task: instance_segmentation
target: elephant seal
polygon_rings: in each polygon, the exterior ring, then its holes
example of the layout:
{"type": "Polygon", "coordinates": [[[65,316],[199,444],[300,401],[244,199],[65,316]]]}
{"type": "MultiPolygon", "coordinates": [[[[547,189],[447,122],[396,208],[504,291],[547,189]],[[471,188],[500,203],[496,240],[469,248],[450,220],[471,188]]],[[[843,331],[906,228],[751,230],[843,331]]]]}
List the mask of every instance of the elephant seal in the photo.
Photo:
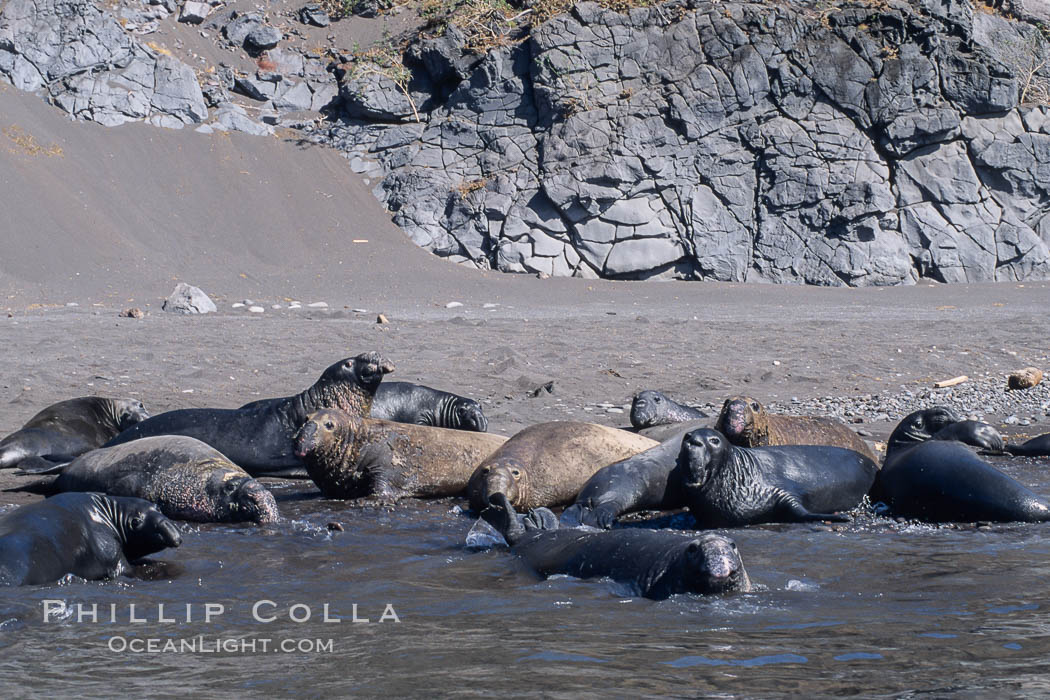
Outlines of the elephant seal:
{"type": "Polygon", "coordinates": [[[371,496],[387,498],[448,496],[462,492],[476,466],[505,442],[506,438],[496,435],[364,418],[333,408],[313,413],[298,432],[295,442],[296,455],[303,461],[310,476],[327,498],[348,499],[371,496]]]}
{"type": "Polygon", "coordinates": [[[127,428],[150,417],[139,400],[95,397],[81,397],[52,404],[34,415],[22,428],[0,440],[0,468],[11,468],[32,457],[54,463],[64,463],[85,452],[97,448],[127,428]]]}
{"type": "Polygon", "coordinates": [[[687,434],[683,439],[676,468],[684,489],[686,503],[700,527],[733,527],[767,522],[848,521],[848,517],[834,514],[858,505],[870,489],[878,469],[874,461],[859,452],[836,446],[795,445],[742,448],[732,445],[724,435],[713,429],[700,429],[687,434]]]}
{"type": "Polygon", "coordinates": [[[515,508],[529,509],[542,506],[551,507],[570,502],[590,477],[602,467],[658,445],[653,440],[622,430],[584,422],[559,421],[533,425],[517,433],[480,464],[471,476],[466,488],[472,509],[479,511],[487,505],[491,496],[496,493],[505,493],[515,508]]]}
{"type": "Polygon", "coordinates": [[[253,476],[280,476],[306,478],[305,466],[294,454],[294,436],[311,413],[323,408],[336,407],[356,415],[368,415],[375,391],[385,374],[393,371],[394,366],[374,351],[339,361],[327,368],[313,385],[299,394],[288,397],[255,401],[238,409],[182,409],[159,414],[124,431],[104,446],[109,447],[145,437],[160,435],[183,435],[196,438],[216,449],[253,476]]]}
{"type": "Polygon", "coordinates": [[[1005,445],[1005,451],[1015,456],[1050,456],[1050,433],[1033,438],[1019,445],[1013,445],[1009,444],[1005,445]]]}
{"type": "Polygon", "coordinates": [[[630,414],[630,420],[633,427],[640,429],[661,425],[697,420],[709,417],[706,413],[697,409],[677,403],[659,391],[647,390],[639,393],[633,398],[630,414]]]}
{"type": "Polygon", "coordinates": [[[1005,446],[1002,437],[994,427],[977,421],[962,421],[950,408],[939,406],[928,409],[918,410],[908,415],[897,425],[887,441],[887,459],[895,452],[927,440],[955,441],[996,452],[1002,452],[1005,446]]]}
{"type": "Polygon", "coordinates": [[[755,399],[745,396],[734,396],[726,400],[713,428],[727,437],[732,444],[741,447],[777,446],[782,445],[822,445],[835,446],[854,450],[874,461],[878,460],[868,445],[855,431],[837,419],[807,416],[792,416],[771,414],[755,399]]]}
{"type": "Polygon", "coordinates": [[[475,400],[422,385],[405,382],[383,382],[377,389],[371,409],[371,418],[470,431],[487,432],[488,423],[480,404],[475,400]]]}
{"type": "Polygon", "coordinates": [[[574,528],[558,528],[553,513],[543,507],[522,518],[518,517],[505,494],[497,493],[481,515],[490,524],[502,533],[516,555],[539,576],[566,575],[584,579],[607,578],[629,586],[634,594],[657,600],[681,593],[707,594],[750,591],[751,584],[734,542],[726,536],[710,533],[690,537],[664,531],[637,528],[597,531],[574,528]]]}
{"type": "Polygon", "coordinates": [[[90,580],[115,577],[129,570],[131,562],[169,547],[178,547],[182,541],[179,529],[153,504],[138,498],[113,497],[95,493],[70,493],[58,495],[43,501],[20,507],[0,517],[0,585],[27,585],[54,582],[69,573],[90,580]]]}
{"type": "Polygon", "coordinates": [[[74,492],[97,491],[113,496],[137,497],[153,502],[170,518],[203,522],[247,522],[268,523],[280,520],[275,500],[271,492],[215,449],[194,438],[176,435],[149,437],[83,454],[61,468],[61,473],[50,487],[56,492],[74,492]]]}
{"type": "Polygon", "coordinates": [[[918,519],[931,522],[1019,521],[1024,522],[1050,521],[1050,504],[1020,483],[981,460],[967,447],[957,442],[928,440],[890,453],[871,490],[871,500],[885,502],[891,515],[918,519]]]}
{"type": "Polygon", "coordinates": [[[564,510],[561,519],[562,524],[588,526],[609,529],[621,514],[639,510],[671,510],[686,507],[685,496],[680,482],[670,477],[674,471],[684,435],[696,428],[684,427],[691,424],[681,424],[683,428],[657,445],[623,460],[603,467],[590,477],[580,490],[573,504],[564,510]]]}

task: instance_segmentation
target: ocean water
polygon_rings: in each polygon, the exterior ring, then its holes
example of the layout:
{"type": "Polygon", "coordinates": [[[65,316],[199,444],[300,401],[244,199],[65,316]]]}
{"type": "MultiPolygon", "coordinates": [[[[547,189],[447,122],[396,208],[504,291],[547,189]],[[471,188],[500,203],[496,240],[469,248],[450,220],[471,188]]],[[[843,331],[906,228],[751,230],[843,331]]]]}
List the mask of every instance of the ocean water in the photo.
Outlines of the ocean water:
{"type": "MultiPolygon", "coordinates": [[[[408,501],[391,508],[323,500],[306,483],[284,482],[273,486],[286,521],[271,527],[183,524],[184,542],[120,580],[0,589],[0,686],[4,697],[226,696],[230,693],[284,697],[474,695],[577,697],[581,694],[679,696],[1027,697],[1050,694],[1050,525],[930,526],[863,514],[848,526],[774,525],[724,531],[736,540],[755,591],[712,597],[681,595],[661,602],[631,597],[618,583],[559,577],[538,581],[506,549],[474,550],[463,544],[473,522],[460,500],[408,501]]],[[[1050,494],[1047,460],[1000,459],[995,464],[1042,494],[1050,494]]],[[[656,524],[689,527],[690,516],[679,514],[656,524]]]]}

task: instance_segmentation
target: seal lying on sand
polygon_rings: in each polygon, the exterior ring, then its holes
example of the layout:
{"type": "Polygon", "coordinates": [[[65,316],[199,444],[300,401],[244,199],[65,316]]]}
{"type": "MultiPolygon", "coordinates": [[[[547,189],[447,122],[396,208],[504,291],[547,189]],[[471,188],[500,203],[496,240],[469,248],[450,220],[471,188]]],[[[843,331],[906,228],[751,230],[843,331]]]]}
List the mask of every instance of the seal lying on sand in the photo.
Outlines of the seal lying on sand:
{"type": "Polygon", "coordinates": [[[31,457],[55,463],[64,463],[85,452],[99,447],[122,431],[150,417],[141,402],[135,399],[116,399],[96,397],[81,397],[52,404],[36,414],[19,430],[0,440],[0,468],[10,468],[31,457]]]}
{"type": "Polygon", "coordinates": [[[154,502],[167,517],[202,522],[274,522],[280,519],[275,500],[271,492],[215,449],[196,439],[184,436],[155,436],[85,453],[66,466],[54,468],[62,472],[51,486],[54,492],[98,491],[113,496],[137,497],[154,502]]]}
{"type": "Polygon", "coordinates": [[[514,507],[525,509],[560,505],[572,501],[585,482],[602,467],[658,445],[655,441],[623,430],[582,422],[558,421],[533,425],[517,433],[480,464],[471,476],[467,489],[472,509],[479,511],[487,505],[491,496],[496,493],[505,493],[514,507]]]}
{"type": "Polygon", "coordinates": [[[887,460],[894,451],[928,440],[956,441],[995,452],[1004,452],[1005,445],[1002,437],[994,427],[977,421],[961,420],[948,408],[939,406],[914,412],[908,415],[897,425],[887,441],[887,460]]]}
{"type": "Polygon", "coordinates": [[[377,389],[371,409],[371,418],[469,431],[486,432],[488,425],[480,404],[475,400],[422,385],[405,382],[383,382],[377,389]]]}
{"type": "Polygon", "coordinates": [[[934,522],[1020,521],[1025,522],[1050,521],[1050,504],[1020,483],[981,460],[967,447],[957,442],[929,440],[889,453],[872,489],[871,500],[885,502],[892,515],[934,522]]]}
{"type": "Polygon", "coordinates": [[[608,578],[630,586],[635,594],[654,599],[663,599],[678,593],[707,594],[750,590],[751,584],[734,542],[725,536],[710,533],[694,536],[637,528],[597,531],[572,528],[557,529],[557,520],[549,510],[541,508],[522,519],[518,517],[504,493],[497,493],[481,515],[490,524],[502,533],[514,553],[542,578],[558,574],[584,578],[608,578]]]}
{"type": "Polygon", "coordinates": [[[1004,450],[1015,456],[1050,456],[1050,433],[1048,433],[1034,438],[1020,445],[1006,445],[1004,450]]]}
{"type": "Polygon", "coordinates": [[[683,485],[688,506],[700,527],[730,527],[769,522],[799,522],[824,520],[847,521],[847,517],[834,513],[853,508],[860,503],[871,487],[878,469],[874,461],[856,451],[840,447],[805,445],[741,448],[733,445],[717,430],[701,429],[687,434],[683,439],[676,469],[683,485]]]}
{"type": "Polygon", "coordinates": [[[215,448],[253,476],[290,476],[306,478],[305,466],[294,454],[293,438],[310,414],[322,408],[338,408],[355,415],[368,415],[375,391],[385,374],[393,371],[394,366],[374,351],[337,362],[326,369],[314,385],[299,394],[289,397],[256,401],[238,409],[181,409],[160,414],[127,429],[104,446],[109,447],[149,436],[164,435],[183,435],[196,438],[215,448]]]}
{"type": "Polygon", "coordinates": [[[694,408],[677,403],[659,391],[647,390],[639,393],[633,398],[630,415],[631,425],[637,429],[649,428],[653,426],[697,420],[708,417],[706,413],[694,408]]]}
{"type": "Polygon", "coordinates": [[[563,512],[560,522],[572,525],[578,524],[609,529],[621,514],[639,510],[670,510],[685,507],[685,493],[679,480],[670,478],[676,466],[684,435],[694,428],[685,427],[691,424],[682,424],[682,429],[654,447],[602,468],[589,478],[579,492],[574,503],[563,512]]]}
{"type": "Polygon", "coordinates": [[[178,547],[182,539],[177,527],[153,504],[138,498],[113,497],[95,493],[70,493],[55,496],[44,501],[23,506],[0,517],[0,585],[26,585],[53,582],[70,573],[89,580],[115,577],[129,570],[131,562],[169,547],[178,547]]]}
{"type": "Polygon", "coordinates": [[[377,496],[388,498],[449,496],[460,493],[477,465],[507,440],[501,436],[364,418],[348,414],[338,409],[324,409],[311,415],[296,436],[295,450],[306,466],[308,473],[327,498],[342,499],[377,496]]]}
{"type": "Polygon", "coordinates": [[[876,457],[865,441],[844,423],[833,418],[769,414],[757,400],[746,396],[735,396],[726,400],[713,428],[724,434],[732,444],[741,447],[752,447],[782,445],[827,445],[851,449],[876,462],[876,457]]]}

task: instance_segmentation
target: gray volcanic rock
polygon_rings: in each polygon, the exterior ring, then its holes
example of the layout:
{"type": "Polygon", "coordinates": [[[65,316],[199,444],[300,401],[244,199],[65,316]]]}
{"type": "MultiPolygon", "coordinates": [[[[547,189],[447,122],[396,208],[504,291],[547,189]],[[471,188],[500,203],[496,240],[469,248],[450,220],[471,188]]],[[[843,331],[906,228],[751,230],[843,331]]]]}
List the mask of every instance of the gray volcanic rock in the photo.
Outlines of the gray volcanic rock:
{"type": "Polygon", "coordinates": [[[411,77],[397,84],[384,70],[348,70],[340,81],[345,120],[327,134],[361,169],[377,169],[384,177],[375,191],[418,245],[452,259],[507,271],[630,278],[666,277],[862,286],[913,283],[922,276],[948,282],[1050,278],[1049,112],[1046,106],[1018,105],[1020,69],[1002,50],[1003,23],[1027,39],[1035,29],[978,13],[964,0],[844,2],[823,13],[804,5],[684,0],[619,13],[585,2],[533,29],[526,41],[496,48],[479,58],[465,49],[464,31],[453,27],[443,37],[418,40],[402,57],[411,77]]]}
{"type": "Polygon", "coordinates": [[[200,314],[216,312],[217,308],[212,300],[200,289],[186,283],[179,283],[162,305],[162,310],[173,313],[188,314],[200,314]]]}
{"type": "Polygon", "coordinates": [[[172,127],[201,122],[207,115],[207,108],[192,68],[174,58],[161,54],[137,42],[124,31],[115,17],[87,0],[10,0],[0,8],[0,76],[22,90],[45,90],[53,102],[76,118],[95,121],[105,125],[115,125],[131,120],[147,119],[156,124],[172,127]]]}

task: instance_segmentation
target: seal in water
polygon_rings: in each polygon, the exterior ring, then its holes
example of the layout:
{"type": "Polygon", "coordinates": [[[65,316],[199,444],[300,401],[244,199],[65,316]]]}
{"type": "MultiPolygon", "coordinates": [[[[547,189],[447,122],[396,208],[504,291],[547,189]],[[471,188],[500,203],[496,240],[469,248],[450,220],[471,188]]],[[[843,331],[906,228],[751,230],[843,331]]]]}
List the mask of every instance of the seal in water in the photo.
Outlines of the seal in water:
{"type": "Polygon", "coordinates": [[[874,461],[854,450],[831,446],[798,445],[743,448],[734,446],[720,432],[710,429],[700,429],[687,434],[683,439],[676,469],[683,485],[688,506],[700,527],[730,527],[769,522],[848,521],[848,517],[834,513],[856,507],[870,489],[878,469],[874,461]]]}
{"type": "Polygon", "coordinates": [[[496,493],[505,493],[514,507],[524,509],[565,504],[573,500],[580,489],[593,474],[603,467],[657,445],[655,441],[624,430],[583,422],[559,421],[533,425],[517,433],[479,465],[470,479],[467,489],[472,509],[479,511],[487,505],[491,496],[496,493]]]}
{"type": "Polygon", "coordinates": [[[851,449],[877,462],[876,457],[866,442],[843,422],[832,418],[770,414],[757,400],[746,396],[735,396],[726,400],[713,428],[724,434],[732,444],[741,447],[750,447],[788,445],[827,445],[851,449]]]}
{"type": "Polygon", "coordinates": [[[396,499],[403,497],[440,497],[461,493],[476,466],[507,440],[502,436],[365,418],[349,414],[338,409],[324,409],[311,415],[296,435],[295,450],[306,466],[308,473],[327,498],[346,499],[373,496],[396,499]]]}
{"type": "MultiPolygon", "coordinates": [[[[275,500],[271,492],[215,449],[194,438],[183,436],[153,436],[85,453],[67,465],[53,469],[62,472],[51,486],[54,492],[72,492],[97,491],[113,496],[137,497],[153,502],[170,518],[203,522],[247,522],[268,523],[280,520],[275,500]]],[[[27,470],[23,473],[40,473],[27,470]]]]}
{"type": "Polygon", "coordinates": [[[406,382],[383,382],[377,389],[371,409],[371,418],[469,431],[486,432],[488,425],[480,404],[476,400],[417,384],[406,382]]]}
{"type": "Polygon", "coordinates": [[[553,513],[544,508],[537,509],[524,518],[519,518],[504,493],[497,493],[482,514],[483,518],[504,535],[513,552],[541,577],[559,574],[582,578],[609,578],[630,587],[634,594],[654,599],[663,599],[679,593],[709,594],[750,590],[751,584],[734,542],[726,536],[710,533],[690,537],[664,531],[636,528],[596,531],[574,528],[558,528],[553,513]]]}
{"type": "Polygon", "coordinates": [[[871,491],[872,500],[885,502],[891,515],[918,519],[930,522],[1020,521],[1025,522],[1050,521],[1050,505],[1042,498],[1015,480],[981,460],[962,443],[936,440],[928,440],[889,453],[871,491]]]}
{"type": "Polygon", "coordinates": [[[150,417],[142,403],[135,399],[117,399],[97,397],[81,397],[52,404],[35,415],[19,430],[0,440],[0,468],[12,468],[33,457],[51,463],[64,463],[85,452],[99,447],[122,431],[150,417]]]}
{"type": "Polygon", "coordinates": [[[639,393],[633,398],[630,415],[630,420],[633,427],[640,429],[661,425],[697,420],[708,417],[706,413],[697,409],[677,403],[659,391],[647,390],[639,393]]]}
{"type": "Polygon", "coordinates": [[[681,424],[681,430],[657,445],[621,461],[605,466],[590,477],[581,489],[572,505],[565,510],[560,520],[564,524],[578,524],[609,529],[621,514],[639,510],[671,510],[686,507],[685,494],[680,481],[670,478],[674,471],[684,435],[694,429],[690,424],[681,424]]]}
{"type": "Polygon", "coordinates": [[[1005,451],[1015,456],[1050,456],[1050,433],[1033,438],[1020,445],[1013,445],[1009,444],[1005,446],[1005,451]]]}
{"type": "Polygon", "coordinates": [[[992,451],[999,452],[1004,451],[1004,441],[996,429],[990,425],[976,421],[964,421],[959,419],[956,414],[947,407],[939,406],[928,409],[918,410],[908,415],[897,425],[887,441],[887,460],[891,454],[900,449],[910,447],[923,441],[934,439],[948,441],[956,441],[992,451]]]}
{"type": "Polygon", "coordinates": [[[70,493],[58,495],[43,501],[20,507],[0,517],[0,585],[27,585],[54,582],[69,573],[90,580],[115,577],[129,570],[131,562],[169,547],[178,547],[182,540],[178,528],[153,504],[138,498],[113,497],[95,493],[70,493]]]}
{"type": "Polygon", "coordinates": [[[311,413],[323,408],[338,408],[356,415],[368,415],[374,394],[384,375],[393,371],[394,366],[374,351],[339,361],[327,368],[313,386],[294,396],[256,401],[237,409],[181,409],[160,414],[127,429],[104,446],[109,447],[149,436],[164,435],[183,435],[196,438],[215,448],[253,476],[280,476],[306,478],[305,466],[294,453],[294,437],[311,413]]]}

